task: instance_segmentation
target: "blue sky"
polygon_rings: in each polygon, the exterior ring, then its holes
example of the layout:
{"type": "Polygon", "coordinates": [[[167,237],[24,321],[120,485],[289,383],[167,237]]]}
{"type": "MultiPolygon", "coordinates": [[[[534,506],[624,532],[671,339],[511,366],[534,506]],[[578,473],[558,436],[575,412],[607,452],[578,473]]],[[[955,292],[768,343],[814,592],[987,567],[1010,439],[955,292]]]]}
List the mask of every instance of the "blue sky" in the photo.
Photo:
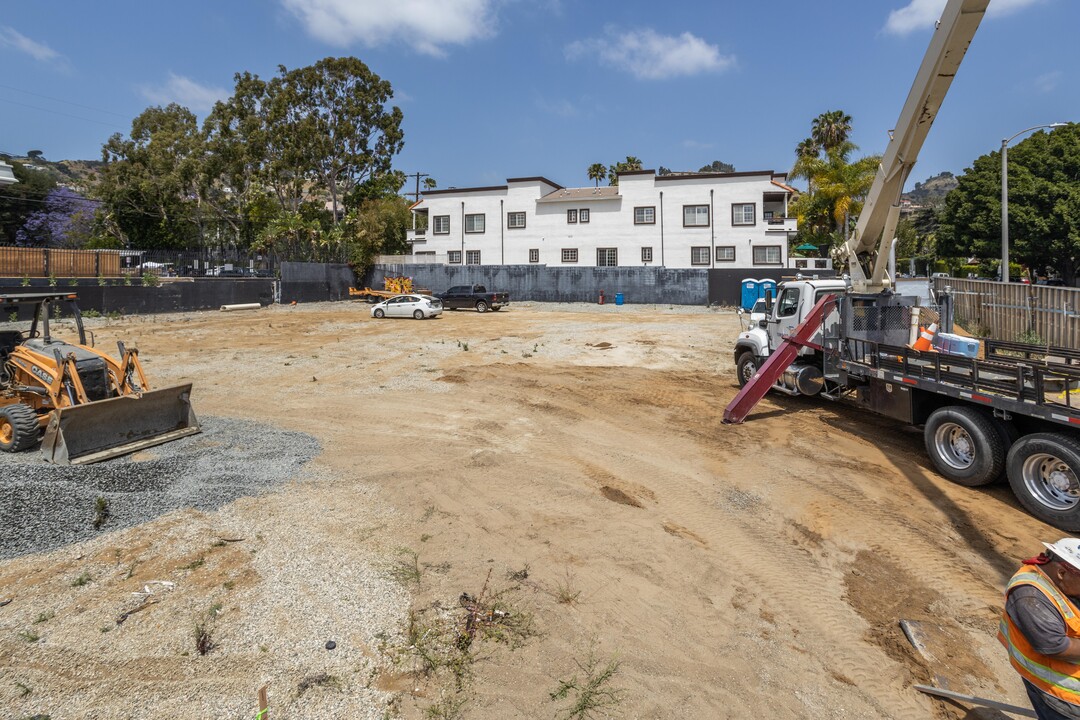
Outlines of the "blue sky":
{"type": "MultiPolygon", "coordinates": [[[[715,1],[561,0],[194,0],[184,3],[5,0],[0,18],[0,151],[18,154],[40,148],[48,159],[97,158],[109,134],[129,131],[131,119],[149,105],[178,101],[203,117],[215,99],[231,93],[233,73],[247,70],[268,78],[280,63],[292,69],[331,55],[356,55],[393,86],[404,116],[405,146],[395,167],[434,176],[441,187],[501,184],[509,177],[542,175],[567,186],[591,184],[585,170],[593,162],[610,164],[634,154],[647,166],[691,171],[716,159],[732,163],[739,170],[790,170],[796,144],[808,135],[813,116],[838,108],[853,116],[853,138],[863,154],[882,152],[946,0],[715,1]]],[[[1080,75],[1075,37],[1080,24],[1078,0],[993,0],[922,152],[913,181],[947,170],[959,174],[979,155],[998,148],[1002,138],[1035,124],[1080,120],[1080,75]]]]}

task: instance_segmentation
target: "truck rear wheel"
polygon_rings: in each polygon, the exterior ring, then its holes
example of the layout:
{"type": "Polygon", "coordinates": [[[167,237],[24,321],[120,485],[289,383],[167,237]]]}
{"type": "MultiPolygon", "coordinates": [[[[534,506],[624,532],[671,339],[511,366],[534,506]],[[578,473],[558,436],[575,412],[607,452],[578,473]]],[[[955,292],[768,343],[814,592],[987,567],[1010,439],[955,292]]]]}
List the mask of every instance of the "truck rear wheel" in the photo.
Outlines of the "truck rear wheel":
{"type": "Polygon", "coordinates": [[[737,374],[740,386],[744,388],[757,371],[757,366],[756,359],[753,353],[749,351],[745,351],[738,356],[736,363],[737,374]]]}
{"type": "Polygon", "coordinates": [[[1022,505],[1037,518],[1068,532],[1080,532],[1080,442],[1063,434],[1053,433],[1039,433],[1021,437],[1013,446],[1008,455],[1007,464],[1010,486],[1022,505]]]}
{"type": "Polygon", "coordinates": [[[475,305],[477,312],[482,313],[486,312],[488,310],[488,306],[487,302],[483,300],[478,300],[475,305]]]}
{"type": "Polygon", "coordinates": [[[37,443],[39,427],[37,420],[37,416],[33,409],[23,403],[17,403],[0,408],[0,450],[8,452],[18,452],[29,448],[37,443]]]}
{"type": "Polygon", "coordinates": [[[994,427],[991,418],[975,408],[956,405],[940,408],[931,414],[925,425],[924,436],[927,451],[938,472],[951,481],[967,487],[975,487],[992,483],[1000,476],[1005,465],[1005,450],[1000,431],[994,427]]]}

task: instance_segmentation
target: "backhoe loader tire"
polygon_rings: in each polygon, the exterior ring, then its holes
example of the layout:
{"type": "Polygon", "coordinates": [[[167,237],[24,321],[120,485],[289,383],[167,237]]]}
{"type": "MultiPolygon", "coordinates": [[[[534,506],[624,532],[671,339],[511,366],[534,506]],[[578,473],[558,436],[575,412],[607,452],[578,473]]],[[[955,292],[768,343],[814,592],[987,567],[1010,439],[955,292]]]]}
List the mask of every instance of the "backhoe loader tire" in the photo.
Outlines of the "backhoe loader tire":
{"type": "Polygon", "coordinates": [[[488,310],[488,306],[487,302],[481,300],[477,301],[475,307],[478,313],[484,313],[488,310]]]}
{"type": "Polygon", "coordinates": [[[383,309],[376,309],[374,312],[374,317],[378,319],[384,318],[385,314],[385,313],[383,309]]]}
{"type": "Polygon", "coordinates": [[[736,364],[736,369],[740,387],[744,387],[758,370],[757,363],[754,354],[749,351],[745,351],[738,356],[736,364]]]}
{"type": "Polygon", "coordinates": [[[968,487],[975,487],[990,484],[1000,477],[1005,465],[1006,451],[1000,430],[995,427],[991,418],[977,408],[960,405],[953,405],[940,408],[932,413],[925,424],[924,437],[927,452],[938,472],[952,482],[968,487]]]}
{"type": "Polygon", "coordinates": [[[18,452],[32,447],[38,442],[39,427],[36,413],[27,405],[19,403],[0,408],[0,450],[7,452],[18,452]]]}

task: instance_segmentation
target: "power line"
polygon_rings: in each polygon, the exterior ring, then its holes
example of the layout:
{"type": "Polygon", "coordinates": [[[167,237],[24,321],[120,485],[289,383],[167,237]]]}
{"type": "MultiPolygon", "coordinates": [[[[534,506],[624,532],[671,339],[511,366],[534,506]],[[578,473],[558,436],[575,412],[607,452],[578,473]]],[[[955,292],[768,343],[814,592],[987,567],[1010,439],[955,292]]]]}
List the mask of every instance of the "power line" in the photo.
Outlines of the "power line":
{"type": "Polygon", "coordinates": [[[21,93],[70,105],[127,119],[127,115],[91,106],[84,105],[66,100],[25,90],[15,87],[0,83],[0,88],[3,88],[21,93]]]}
{"type": "Polygon", "coordinates": [[[54,114],[107,126],[116,129],[116,124],[62,112],[50,109],[27,104],[12,100],[4,96],[4,101],[9,104],[17,105],[54,114]]]}

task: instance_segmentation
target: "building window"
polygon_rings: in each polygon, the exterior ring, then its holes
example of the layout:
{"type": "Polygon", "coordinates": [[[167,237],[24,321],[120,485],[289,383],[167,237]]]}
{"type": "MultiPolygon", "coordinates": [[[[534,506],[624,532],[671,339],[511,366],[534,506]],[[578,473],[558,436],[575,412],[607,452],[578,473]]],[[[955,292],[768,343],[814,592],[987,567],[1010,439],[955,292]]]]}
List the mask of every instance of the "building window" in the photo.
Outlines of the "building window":
{"type": "Polygon", "coordinates": [[[754,225],[756,221],[756,206],[752,203],[747,203],[743,204],[732,204],[732,225],[754,225]]]}
{"type": "Polygon", "coordinates": [[[579,223],[589,223],[590,219],[590,209],[579,209],[579,223]]]}
{"type": "Polygon", "coordinates": [[[567,224],[573,224],[578,222],[578,211],[575,209],[568,209],[567,212],[567,224]]]}
{"type": "Polygon", "coordinates": [[[481,250],[467,250],[466,253],[466,265],[477,265],[481,264],[481,250]]]}
{"type": "Polygon", "coordinates": [[[523,210],[522,212],[509,212],[507,215],[507,227],[510,229],[520,229],[526,227],[526,214],[523,210]]]}
{"type": "MultiPolygon", "coordinates": [[[[709,227],[709,205],[683,205],[684,219],[683,223],[684,227],[709,227]]],[[[709,264],[706,258],[706,264],[709,264]]],[[[708,258],[708,253],[705,257],[708,258]]]]}
{"type": "Polygon", "coordinates": [[[421,257],[421,256],[426,257],[434,257],[437,253],[434,251],[418,251],[414,253],[414,256],[421,257]]]}
{"type": "Polygon", "coordinates": [[[655,224],[655,207],[653,206],[634,207],[634,224],[655,224]]]}
{"type": "Polygon", "coordinates": [[[450,230],[450,219],[449,215],[444,215],[440,216],[434,216],[432,222],[433,234],[449,234],[450,230]]]}
{"type": "Polygon", "coordinates": [[[561,250],[561,258],[563,263],[574,263],[578,262],[578,249],[564,249],[561,250]]]}
{"type": "Polygon", "coordinates": [[[462,258],[462,254],[460,250],[453,251],[448,251],[448,264],[461,264],[462,258]]]}
{"type": "Polygon", "coordinates": [[[735,247],[733,246],[716,246],[716,262],[734,262],[736,258],[735,247]]]}
{"type": "Polygon", "coordinates": [[[539,263],[539,249],[529,249],[529,263],[539,263]]]}
{"type": "Polygon", "coordinates": [[[763,211],[763,220],[768,221],[774,219],[774,211],[763,211]]]}
{"type": "Polygon", "coordinates": [[[778,265],[782,263],[781,250],[781,246],[758,246],[753,248],[753,265],[778,265]]]}
{"type": "Polygon", "coordinates": [[[597,267],[618,267],[617,252],[617,248],[597,248],[597,267]]]}
{"type": "Polygon", "coordinates": [[[697,247],[691,247],[691,265],[709,265],[710,261],[709,260],[710,248],[706,246],[701,246],[697,247]]]}
{"type": "Polygon", "coordinates": [[[465,233],[485,233],[485,214],[467,214],[465,217],[465,233]]]}
{"type": "Polygon", "coordinates": [[[641,247],[641,258],[642,262],[653,262],[653,247],[641,247]]]}

